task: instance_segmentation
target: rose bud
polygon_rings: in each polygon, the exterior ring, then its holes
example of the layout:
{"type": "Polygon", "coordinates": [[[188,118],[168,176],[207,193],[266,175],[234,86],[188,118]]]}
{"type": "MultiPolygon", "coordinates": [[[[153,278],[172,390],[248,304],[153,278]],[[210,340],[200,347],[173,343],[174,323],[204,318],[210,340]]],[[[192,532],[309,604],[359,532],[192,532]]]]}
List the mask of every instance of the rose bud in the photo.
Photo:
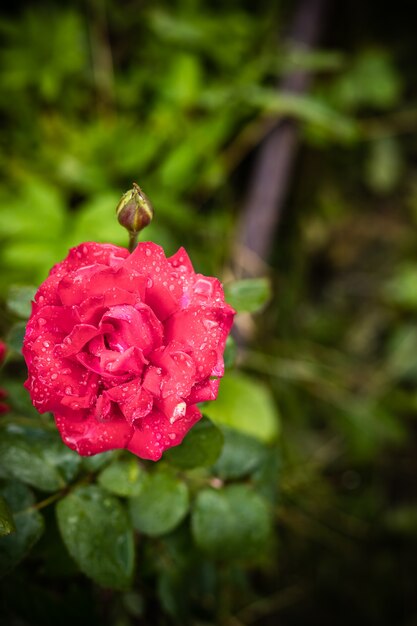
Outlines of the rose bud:
{"type": "Polygon", "coordinates": [[[125,448],[144,459],[158,460],[165,449],[179,444],[189,430],[202,416],[196,404],[217,398],[219,382],[224,372],[223,353],[235,312],[224,300],[223,288],[219,280],[196,273],[184,248],[168,259],[160,246],[150,242],[139,243],[132,253],[118,246],[89,242],[72,249],[64,260],[53,267],[49,276],[36,293],[24,340],[23,352],[28,368],[28,378],[25,384],[35,407],[41,412],[51,411],[65,444],[82,455],[90,455],[112,449],[125,448]]]}
{"type": "Polygon", "coordinates": [[[133,182],[133,188],[125,193],[122,197],[116,208],[116,213],[119,223],[129,231],[132,248],[134,247],[138,233],[148,225],[153,220],[153,208],[149,200],[138,185],[133,182]]]}

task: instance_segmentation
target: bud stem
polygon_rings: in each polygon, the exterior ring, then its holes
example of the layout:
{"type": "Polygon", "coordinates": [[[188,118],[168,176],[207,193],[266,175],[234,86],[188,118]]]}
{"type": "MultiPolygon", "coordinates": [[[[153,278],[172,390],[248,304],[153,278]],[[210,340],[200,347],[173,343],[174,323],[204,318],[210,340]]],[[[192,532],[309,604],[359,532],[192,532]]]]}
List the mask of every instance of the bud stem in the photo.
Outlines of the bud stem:
{"type": "Polygon", "coordinates": [[[128,249],[131,254],[135,249],[137,245],[138,241],[139,232],[135,232],[129,231],[129,242],[128,249]]]}

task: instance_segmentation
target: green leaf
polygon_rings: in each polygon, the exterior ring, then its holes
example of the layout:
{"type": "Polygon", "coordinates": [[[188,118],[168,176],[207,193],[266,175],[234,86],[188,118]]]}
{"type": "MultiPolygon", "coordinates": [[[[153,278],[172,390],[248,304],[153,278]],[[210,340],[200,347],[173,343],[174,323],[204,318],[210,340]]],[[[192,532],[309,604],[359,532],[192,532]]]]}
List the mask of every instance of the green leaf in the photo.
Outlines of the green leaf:
{"type": "Polygon", "coordinates": [[[404,161],[401,149],[400,143],[396,138],[390,137],[384,137],[376,139],[370,143],[369,150],[369,154],[364,174],[367,183],[371,189],[377,193],[384,194],[388,194],[394,191],[399,182],[404,171],[404,161]]]}
{"type": "Polygon", "coordinates": [[[266,549],[271,530],[271,521],[268,507],[265,501],[259,496],[247,485],[231,485],[220,491],[212,489],[206,489],[200,492],[197,496],[192,513],[192,529],[195,541],[199,548],[213,557],[223,559],[233,558],[242,559],[251,559],[257,557],[266,549]]]}
{"type": "Polygon", "coordinates": [[[38,288],[31,286],[21,286],[13,285],[9,290],[7,300],[7,307],[10,312],[21,318],[26,319],[30,316],[32,307],[31,303],[38,288]]]}
{"type": "Polygon", "coordinates": [[[262,383],[242,374],[235,372],[230,372],[225,375],[220,384],[219,396],[215,402],[208,403],[204,410],[215,423],[229,426],[268,443],[275,439],[279,430],[279,420],[278,411],[268,388],[262,383]]]}
{"type": "Polygon", "coordinates": [[[119,496],[125,497],[138,495],[142,486],[143,481],[146,474],[139,464],[136,458],[118,460],[113,462],[109,465],[99,474],[98,481],[101,486],[112,493],[119,496]]]}
{"type": "Polygon", "coordinates": [[[43,532],[44,526],[43,518],[39,512],[33,507],[35,501],[32,492],[24,485],[17,482],[7,483],[0,491],[1,496],[5,499],[9,507],[13,514],[16,532],[5,537],[0,537],[0,576],[5,574],[19,563],[27,554],[38,540],[43,532]]]}
{"type": "Polygon", "coordinates": [[[417,269],[414,264],[412,265],[405,265],[397,269],[394,275],[386,284],[384,290],[384,294],[389,302],[407,310],[413,311],[417,310],[417,269]]]}
{"type": "Polygon", "coordinates": [[[253,313],[262,308],[271,298],[271,284],[268,278],[254,278],[252,279],[243,279],[225,285],[225,299],[238,313],[245,312],[253,313]]]}
{"type": "Polygon", "coordinates": [[[397,506],[387,511],[383,518],[384,524],[390,531],[394,533],[411,537],[416,537],[417,533],[417,506],[413,505],[404,505],[400,506],[397,506]]]}
{"type": "Polygon", "coordinates": [[[106,466],[117,457],[117,451],[111,449],[111,451],[99,453],[90,457],[83,457],[81,460],[81,467],[87,471],[95,473],[100,470],[106,466]]]}
{"type": "Polygon", "coordinates": [[[134,527],[139,531],[151,536],[163,535],[174,529],[185,517],[189,508],[189,497],[187,485],[166,470],[160,470],[146,476],[140,494],[130,500],[130,510],[134,527]]]}
{"type": "Polygon", "coordinates": [[[213,472],[221,478],[226,479],[234,479],[249,475],[261,465],[265,458],[267,450],[265,446],[257,439],[231,428],[223,427],[224,441],[223,451],[213,468],[213,472]]]}
{"type": "Polygon", "coordinates": [[[227,338],[225,347],[224,356],[224,364],[226,369],[232,368],[234,366],[237,354],[237,349],[236,344],[232,336],[230,334],[227,338]]]}
{"type": "Polygon", "coordinates": [[[182,469],[191,469],[197,467],[207,467],[215,463],[221,452],[223,444],[223,433],[208,419],[204,416],[188,433],[180,445],[169,449],[163,455],[164,460],[182,469]]]}
{"type": "Polygon", "coordinates": [[[13,516],[5,499],[0,495],[0,536],[5,536],[10,534],[16,531],[15,522],[14,524],[13,516]]]}
{"type": "Polygon", "coordinates": [[[39,414],[32,404],[29,394],[23,385],[25,380],[13,378],[5,378],[1,386],[6,390],[7,396],[7,403],[15,413],[21,415],[39,420],[39,414]]]}
{"type": "Polygon", "coordinates": [[[26,322],[18,322],[12,326],[6,337],[6,342],[8,349],[11,353],[19,354],[20,355],[22,351],[22,346],[26,328],[26,322]]]}
{"type": "Polygon", "coordinates": [[[56,491],[66,486],[77,474],[81,460],[79,456],[63,444],[57,432],[48,431],[47,429],[9,423],[0,428],[0,468],[6,476],[15,478],[44,491],[56,491]]]}
{"type": "Polygon", "coordinates": [[[70,554],[81,570],[85,574],[104,587],[119,589],[124,589],[128,587],[132,579],[134,566],[134,541],[133,532],[127,512],[118,499],[110,495],[97,486],[85,486],[75,490],[58,503],[56,509],[59,528],[64,542],[70,554]]]}

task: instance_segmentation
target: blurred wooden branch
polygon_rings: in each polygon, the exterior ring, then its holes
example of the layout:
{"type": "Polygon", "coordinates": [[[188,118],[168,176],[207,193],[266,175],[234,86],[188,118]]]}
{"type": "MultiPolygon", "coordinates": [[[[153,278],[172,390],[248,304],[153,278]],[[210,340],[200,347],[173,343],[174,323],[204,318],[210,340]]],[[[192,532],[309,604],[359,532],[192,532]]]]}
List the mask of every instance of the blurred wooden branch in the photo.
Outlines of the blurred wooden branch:
{"type": "MultiPolygon", "coordinates": [[[[243,210],[233,253],[232,265],[235,276],[257,276],[268,259],[273,245],[276,229],[282,213],[298,146],[298,123],[292,119],[281,119],[262,142],[255,160],[252,176],[249,184],[247,197],[243,210]]],[[[301,0],[296,11],[288,39],[290,46],[307,50],[315,47],[318,42],[323,21],[325,0],[301,0]]],[[[306,71],[296,71],[285,76],[278,85],[278,90],[298,94],[306,92],[310,85],[311,73],[306,71]]]]}

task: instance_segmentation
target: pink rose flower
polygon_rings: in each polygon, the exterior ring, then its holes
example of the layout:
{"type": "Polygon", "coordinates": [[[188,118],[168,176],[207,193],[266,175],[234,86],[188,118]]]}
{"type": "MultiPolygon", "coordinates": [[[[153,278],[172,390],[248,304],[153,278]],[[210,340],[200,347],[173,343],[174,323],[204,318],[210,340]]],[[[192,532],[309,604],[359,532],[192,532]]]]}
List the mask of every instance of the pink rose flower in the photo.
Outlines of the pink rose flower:
{"type": "Polygon", "coordinates": [[[158,460],[165,449],[180,444],[187,431],[202,417],[196,403],[217,398],[219,379],[224,374],[223,352],[235,311],[225,302],[221,283],[215,278],[196,274],[184,248],[168,259],[160,246],[150,242],[140,243],[131,255],[126,249],[109,244],[86,243],[72,249],[64,260],[52,268],[49,276],[37,292],[26,331],[23,350],[29,374],[25,385],[29,391],[34,405],[40,412],[51,411],[65,444],[82,455],[90,455],[112,449],[125,448],[142,458],[158,460]]]}

